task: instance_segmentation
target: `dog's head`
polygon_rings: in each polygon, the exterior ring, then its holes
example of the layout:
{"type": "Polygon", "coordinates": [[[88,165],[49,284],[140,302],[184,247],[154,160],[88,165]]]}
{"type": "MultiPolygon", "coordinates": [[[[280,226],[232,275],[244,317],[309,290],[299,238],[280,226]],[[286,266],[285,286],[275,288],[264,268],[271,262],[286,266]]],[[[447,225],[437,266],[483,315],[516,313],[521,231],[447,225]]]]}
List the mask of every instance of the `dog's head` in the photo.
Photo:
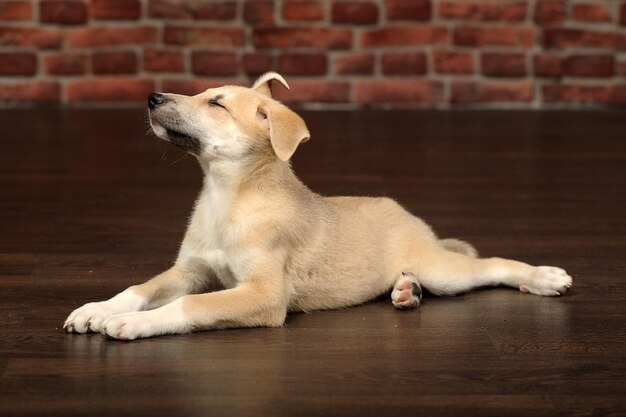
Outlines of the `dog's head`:
{"type": "Polygon", "coordinates": [[[202,93],[194,96],[187,96],[175,94],[151,93],[148,100],[150,124],[154,133],[161,138],[167,140],[200,158],[210,160],[219,158],[238,159],[257,154],[272,154],[283,161],[289,160],[299,144],[309,139],[309,132],[302,118],[271,96],[271,83],[275,80],[281,83],[284,87],[289,88],[283,77],[276,73],[270,72],[261,76],[251,88],[236,86],[226,86],[209,89],[202,93]]]}

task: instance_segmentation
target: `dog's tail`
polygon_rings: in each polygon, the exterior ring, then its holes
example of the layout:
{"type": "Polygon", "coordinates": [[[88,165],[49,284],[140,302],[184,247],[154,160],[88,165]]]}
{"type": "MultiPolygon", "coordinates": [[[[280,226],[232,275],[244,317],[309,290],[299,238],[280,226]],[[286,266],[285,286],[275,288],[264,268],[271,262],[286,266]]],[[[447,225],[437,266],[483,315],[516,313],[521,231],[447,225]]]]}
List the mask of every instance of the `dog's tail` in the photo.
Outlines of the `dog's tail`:
{"type": "Polygon", "coordinates": [[[464,241],[457,239],[450,238],[448,239],[441,239],[440,242],[444,249],[449,251],[458,253],[474,258],[478,258],[478,251],[470,244],[464,241]]]}

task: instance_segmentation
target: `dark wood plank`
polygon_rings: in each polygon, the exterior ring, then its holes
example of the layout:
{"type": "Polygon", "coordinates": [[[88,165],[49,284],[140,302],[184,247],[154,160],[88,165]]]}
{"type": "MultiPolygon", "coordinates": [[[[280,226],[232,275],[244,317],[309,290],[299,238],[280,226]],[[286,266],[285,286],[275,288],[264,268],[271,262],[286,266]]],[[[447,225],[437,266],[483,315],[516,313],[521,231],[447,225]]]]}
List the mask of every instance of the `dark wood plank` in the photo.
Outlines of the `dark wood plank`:
{"type": "Polygon", "coordinates": [[[483,254],[517,258],[535,264],[555,264],[567,268],[576,280],[571,293],[557,299],[528,296],[509,289],[487,289],[452,298],[427,297],[417,311],[397,312],[386,298],[351,309],[291,315],[283,328],[220,331],[119,343],[94,335],[67,335],[60,328],[68,312],[85,302],[105,298],[168,267],[173,260],[202,177],[194,159],[147,135],[143,113],[137,110],[20,110],[0,111],[0,333],[0,416],[194,415],[273,416],[421,414],[435,416],[466,414],[495,416],[626,415],[626,238],[626,126],[623,112],[304,112],[313,137],[294,157],[295,172],[314,190],[324,194],[389,195],[429,222],[440,235],[470,239],[483,254]]]}

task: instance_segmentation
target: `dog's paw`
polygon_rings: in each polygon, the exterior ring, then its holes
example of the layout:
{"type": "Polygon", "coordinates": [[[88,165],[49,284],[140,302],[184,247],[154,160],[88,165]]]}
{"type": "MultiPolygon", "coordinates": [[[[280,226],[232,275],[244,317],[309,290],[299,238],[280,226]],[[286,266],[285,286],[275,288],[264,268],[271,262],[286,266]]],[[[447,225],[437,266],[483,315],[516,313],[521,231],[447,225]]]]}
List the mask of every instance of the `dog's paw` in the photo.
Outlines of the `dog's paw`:
{"type": "Polygon", "coordinates": [[[563,269],[549,266],[540,266],[535,268],[535,270],[531,278],[527,283],[520,285],[520,291],[544,296],[558,296],[565,293],[572,285],[573,282],[571,277],[563,269]]]}
{"type": "Polygon", "coordinates": [[[70,314],[65,322],[63,327],[67,332],[74,333],[85,333],[90,331],[95,332],[99,332],[103,321],[115,314],[115,311],[107,305],[107,301],[95,302],[89,303],[75,310],[70,314]]]}
{"type": "Polygon", "coordinates": [[[120,340],[128,341],[140,338],[149,337],[154,335],[153,326],[149,316],[149,312],[133,312],[114,315],[110,317],[102,323],[100,333],[108,337],[120,340]]]}
{"type": "Polygon", "coordinates": [[[398,309],[412,309],[417,307],[421,301],[422,295],[421,287],[414,276],[408,273],[403,273],[401,277],[395,282],[393,290],[391,294],[392,304],[398,309]]]}
{"type": "Polygon", "coordinates": [[[187,333],[193,329],[189,321],[182,308],[182,301],[179,299],[157,309],[146,311],[125,313],[113,315],[102,323],[100,333],[111,338],[128,341],[143,338],[167,334],[178,334],[187,333]]]}

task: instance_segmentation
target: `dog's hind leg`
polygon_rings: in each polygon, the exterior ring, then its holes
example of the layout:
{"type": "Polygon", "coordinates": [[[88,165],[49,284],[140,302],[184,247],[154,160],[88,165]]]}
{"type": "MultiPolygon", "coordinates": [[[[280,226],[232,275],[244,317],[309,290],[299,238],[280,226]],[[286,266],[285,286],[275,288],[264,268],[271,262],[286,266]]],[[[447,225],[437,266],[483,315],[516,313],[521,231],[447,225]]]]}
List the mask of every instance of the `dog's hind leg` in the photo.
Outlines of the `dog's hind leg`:
{"type": "Polygon", "coordinates": [[[466,255],[473,258],[478,258],[478,252],[473,245],[467,242],[458,239],[450,238],[439,240],[444,249],[449,251],[458,253],[466,255]]]}
{"type": "Polygon", "coordinates": [[[523,292],[546,296],[557,296],[566,292],[572,286],[572,279],[563,269],[547,266],[535,267],[522,262],[498,258],[492,258],[478,259],[447,250],[433,249],[421,253],[418,262],[409,269],[419,279],[419,283],[430,292],[436,295],[455,295],[478,287],[503,285],[517,288],[523,292]]]}

